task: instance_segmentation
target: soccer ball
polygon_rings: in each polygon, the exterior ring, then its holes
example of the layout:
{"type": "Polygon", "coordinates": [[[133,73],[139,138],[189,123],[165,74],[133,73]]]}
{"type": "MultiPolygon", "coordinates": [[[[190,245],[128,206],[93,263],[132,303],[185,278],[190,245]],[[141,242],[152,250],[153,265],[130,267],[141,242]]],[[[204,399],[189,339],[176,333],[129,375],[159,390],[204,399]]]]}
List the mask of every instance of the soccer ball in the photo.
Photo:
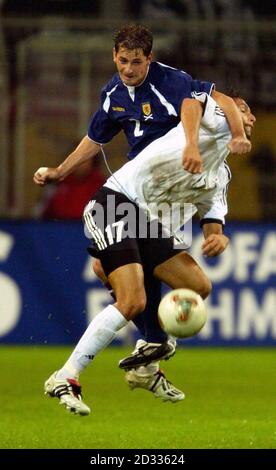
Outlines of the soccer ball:
{"type": "Polygon", "coordinates": [[[207,321],[207,313],[204,302],[200,295],[192,290],[182,288],[173,290],[164,296],[159,305],[158,313],[158,317],[161,328],[167,333],[178,338],[185,338],[193,336],[199,332],[207,321]]]}

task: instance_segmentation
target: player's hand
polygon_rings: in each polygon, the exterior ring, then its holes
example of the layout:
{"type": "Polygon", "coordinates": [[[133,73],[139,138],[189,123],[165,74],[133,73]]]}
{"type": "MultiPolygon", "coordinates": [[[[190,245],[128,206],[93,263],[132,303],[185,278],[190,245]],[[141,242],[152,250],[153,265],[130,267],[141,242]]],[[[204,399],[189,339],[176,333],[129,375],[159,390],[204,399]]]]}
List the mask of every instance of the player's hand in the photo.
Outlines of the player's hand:
{"type": "Polygon", "coordinates": [[[231,153],[234,154],[245,154],[251,151],[251,144],[249,140],[244,136],[238,136],[240,137],[236,137],[232,138],[228,145],[228,147],[231,153]]]}
{"type": "Polygon", "coordinates": [[[194,174],[198,173],[202,173],[203,169],[203,166],[201,156],[199,152],[198,146],[194,144],[187,144],[183,152],[182,163],[183,161],[183,168],[187,171],[194,174]]]}
{"type": "Polygon", "coordinates": [[[33,180],[37,185],[42,186],[43,186],[48,183],[57,181],[61,180],[60,170],[58,168],[54,168],[40,167],[34,174],[33,180]]]}
{"type": "Polygon", "coordinates": [[[229,243],[229,239],[223,234],[210,234],[205,240],[202,245],[202,249],[203,255],[210,257],[212,257],[216,256],[220,254],[225,250],[229,243]]]}

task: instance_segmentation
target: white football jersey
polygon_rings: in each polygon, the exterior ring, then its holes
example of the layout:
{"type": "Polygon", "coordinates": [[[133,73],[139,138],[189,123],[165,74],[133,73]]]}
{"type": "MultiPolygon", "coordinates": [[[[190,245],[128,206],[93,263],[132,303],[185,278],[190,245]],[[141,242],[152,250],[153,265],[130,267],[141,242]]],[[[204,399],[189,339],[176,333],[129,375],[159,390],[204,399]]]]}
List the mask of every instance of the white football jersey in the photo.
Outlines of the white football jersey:
{"type": "Polygon", "coordinates": [[[176,234],[179,227],[187,221],[198,211],[200,218],[211,218],[220,219],[224,224],[224,217],[227,212],[226,189],[232,174],[224,161],[229,153],[227,145],[232,137],[224,114],[213,99],[205,93],[195,94],[195,98],[205,103],[205,108],[201,123],[199,134],[199,148],[203,163],[203,172],[199,174],[192,174],[184,170],[182,163],[182,153],[186,142],[183,127],[181,123],[166,134],[149,145],[132,160],[127,163],[107,180],[105,186],[123,194],[138,205],[146,210],[152,219],[160,217],[160,207],[162,211],[162,224],[167,219],[163,212],[168,212],[168,224],[172,233],[176,234]],[[179,207],[185,210],[179,222],[179,207]],[[173,215],[171,210],[173,206],[173,215]]]}

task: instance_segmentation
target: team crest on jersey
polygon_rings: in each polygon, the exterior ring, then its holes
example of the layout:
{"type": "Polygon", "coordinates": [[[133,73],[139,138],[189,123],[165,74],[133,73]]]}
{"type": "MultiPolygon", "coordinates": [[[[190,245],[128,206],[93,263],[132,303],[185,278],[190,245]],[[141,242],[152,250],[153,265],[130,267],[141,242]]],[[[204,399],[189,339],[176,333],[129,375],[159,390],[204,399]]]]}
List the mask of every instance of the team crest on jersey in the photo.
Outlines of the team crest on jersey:
{"type": "Polygon", "coordinates": [[[142,103],[142,109],[145,116],[147,116],[151,115],[151,106],[149,102],[145,103],[142,103]]]}

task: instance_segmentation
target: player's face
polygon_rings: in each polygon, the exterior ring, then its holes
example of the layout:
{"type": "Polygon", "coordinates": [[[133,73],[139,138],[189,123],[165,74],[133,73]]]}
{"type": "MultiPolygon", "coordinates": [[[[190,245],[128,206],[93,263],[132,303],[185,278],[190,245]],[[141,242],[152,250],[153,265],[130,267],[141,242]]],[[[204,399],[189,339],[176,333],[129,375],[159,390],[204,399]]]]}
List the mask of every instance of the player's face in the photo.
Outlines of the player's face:
{"type": "Polygon", "coordinates": [[[252,114],[250,109],[246,102],[243,99],[239,98],[235,98],[234,100],[241,114],[245,131],[246,137],[250,140],[251,135],[256,119],[254,115],[252,114]]]}
{"type": "Polygon", "coordinates": [[[117,67],[118,72],[122,81],[129,86],[137,86],[142,83],[145,78],[146,77],[149,65],[152,59],[152,52],[147,58],[141,48],[132,50],[121,47],[120,47],[117,53],[113,48],[113,59],[117,67]]]}

